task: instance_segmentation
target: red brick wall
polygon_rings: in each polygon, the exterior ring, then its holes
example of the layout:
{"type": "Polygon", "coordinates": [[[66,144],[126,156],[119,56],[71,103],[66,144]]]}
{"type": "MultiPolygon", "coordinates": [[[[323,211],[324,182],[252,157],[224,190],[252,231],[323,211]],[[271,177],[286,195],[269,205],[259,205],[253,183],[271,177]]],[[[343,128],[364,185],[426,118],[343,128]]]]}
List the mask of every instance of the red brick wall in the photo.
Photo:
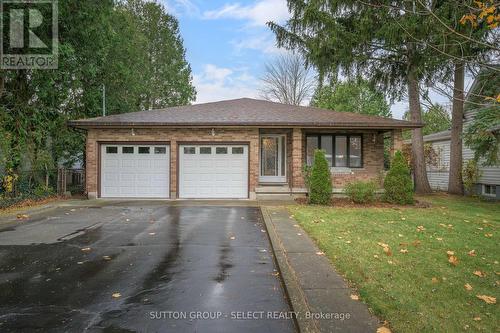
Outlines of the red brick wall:
{"type": "MultiPolygon", "coordinates": [[[[334,189],[341,189],[349,182],[356,180],[379,180],[384,167],[383,159],[384,145],[383,133],[376,131],[360,131],[350,130],[346,131],[334,130],[320,130],[308,131],[302,130],[302,142],[304,143],[301,148],[301,160],[294,159],[295,168],[297,169],[305,163],[305,156],[306,152],[305,141],[305,137],[307,133],[316,134],[321,133],[336,134],[362,134],[363,138],[363,168],[334,168],[331,170],[332,174],[332,182],[334,189]]],[[[299,187],[304,186],[303,180],[294,183],[294,187],[299,187]]]]}
{"type": "MultiPolygon", "coordinates": [[[[170,161],[171,165],[170,184],[171,198],[175,198],[177,194],[177,142],[195,141],[206,142],[249,142],[249,158],[250,166],[249,185],[251,194],[255,192],[255,188],[258,186],[259,168],[259,129],[255,128],[229,129],[215,129],[215,136],[212,136],[211,129],[194,129],[190,128],[180,129],[135,129],[133,135],[131,129],[90,129],[87,136],[86,167],[86,184],[89,197],[96,197],[98,189],[98,144],[103,141],[126,142],[155,141],[170,141],[170,161]]],[[[378,179],[383,169],[383,134],[375,131],[364,131],[363,136],[363,147],[364,159],[363,168],[346,170],[340,173],[333,169],[332,182],[335,188],[342,188],[348,181],[359,180],[378,179]]],[[[288,137],[287,141],[288,175],[289,183],[292,188],[299,189],[304,188],[304,182],[302,174],[302,170],[305,160],[305,130],[296,129],[276,130],[276,133],[286,133],[288,137]]],[[[360,133],[360,131],[330,131],[321,132],[334,133],[360,133]]],[[[269,133],[273,130],[262,130],[269,133]]]]}

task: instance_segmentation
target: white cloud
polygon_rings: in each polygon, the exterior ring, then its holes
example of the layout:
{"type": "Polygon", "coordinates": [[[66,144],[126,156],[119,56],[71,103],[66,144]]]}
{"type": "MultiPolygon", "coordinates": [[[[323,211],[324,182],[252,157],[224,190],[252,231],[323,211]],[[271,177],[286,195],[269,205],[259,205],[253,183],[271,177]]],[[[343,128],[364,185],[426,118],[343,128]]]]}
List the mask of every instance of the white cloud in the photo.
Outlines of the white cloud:
{"type": "Polygon", "coordinates": [[[194,74],[193,81],[197,91],[197,96],[196,103],[201,103],[217,101],[245,97],[255,97],[258,95],[256,86],[255,85],[257,81],[254,77],[247,73],[246,69],[230,68],[218,67],[212,64],[206,64],[201,73],[194,74]]]}
{"type": "Polygon", "coordinates": [[[183,15],[192,16],[200,16],[200,11],[197,5],[190,0],[159,0],[165,7],[170,14],[177,16],[183,15]]]}
{"type": "Polygon", "coordinates": [[[245,49],[256,50],[260,51],[266,54],[274,55],[281,54],[286,52],[286,50],[278,48],[274,39],[274,35],[265,33],[267,34],[254,35],[248,36],[238,40],[231,41],[231,43],[238,54],[245,49]]]}
{"type": "Polygon", "coordinates": [[[267,22],[272,21],[282,23],[288,19],[290,15],[285,0],[262,0],[255,3],[254,5],[244,6],[238,3],[225,4],[223,7],[215,10],[205,11],[203,14],[203,18],[208,19],[219,19],[223,18],[244,20],[248,21],[251,26],[264,26],[267,22]]]}

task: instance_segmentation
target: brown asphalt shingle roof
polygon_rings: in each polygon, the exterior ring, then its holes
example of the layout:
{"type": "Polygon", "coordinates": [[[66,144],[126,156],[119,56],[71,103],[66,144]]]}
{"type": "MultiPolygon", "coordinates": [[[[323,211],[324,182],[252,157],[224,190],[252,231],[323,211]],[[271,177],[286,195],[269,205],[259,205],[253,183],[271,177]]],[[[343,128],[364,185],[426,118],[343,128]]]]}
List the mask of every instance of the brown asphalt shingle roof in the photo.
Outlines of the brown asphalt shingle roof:
{"type": "Polygon", "coordinates": [[[381,129],[422,127],[422,124],[387,118],[344,112],[338,112],[314,107],[296,106],[247,98],[167,108],[162,109],[112,115],[103,117],[77,120],[68,122],[69,126],[81,128],[135,126],[255,126],[264,127],[275,126],[308,127],[351,128],[377,128],[381,129]]]}

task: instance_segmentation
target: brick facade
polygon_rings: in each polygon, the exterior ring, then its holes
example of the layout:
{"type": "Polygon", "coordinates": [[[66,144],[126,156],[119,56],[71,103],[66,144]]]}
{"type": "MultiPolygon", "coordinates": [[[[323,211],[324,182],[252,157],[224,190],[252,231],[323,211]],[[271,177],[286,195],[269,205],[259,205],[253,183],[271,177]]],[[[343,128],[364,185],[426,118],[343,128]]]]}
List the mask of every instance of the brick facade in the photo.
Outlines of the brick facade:
{"type": "MultiPolygon", "coordinates": [[[[88,129],[86,145],[86,189],[89,197],[96,197],[98,192],[99,152],[99,142],[114,142],[118,143],[149,142],[161,141],[170,143],[170,198],[177,198],[177,152],[178,144],[182,142],[205,142],[209,143],[224,142],[249,142],[249,184],[250,198],[255,198],[255,190],[259,182],[259,133],[273,133],[270,129],[258,131],[260,129],[251,127],[238,129],[216,128],[213,134],[211,128],[180,128],[176,129],[162,128],[141,128],[132,130],[128,129],[88,129]]],[[[383,171],[383,153],[384,145],[382,132],[372,131],[363,131],[363,167],[358,169],[332,169],[332,181],[335,188],[342,188],[348,181],[357,180],[378,179],[383,171]]],[[[302,170],[305,160],[305,139],[306,131],[299,128],[275,130],[275,133],[285,133],[287,137],[287,161],[288,181],[291,189],[304,189],[302,170]]],[[[336,131],[328,130],[319,132],[336,133],[362,133],[359,131],[336,131]]],[[[394,146],[400,143],[396,142],[394,146]]]]}

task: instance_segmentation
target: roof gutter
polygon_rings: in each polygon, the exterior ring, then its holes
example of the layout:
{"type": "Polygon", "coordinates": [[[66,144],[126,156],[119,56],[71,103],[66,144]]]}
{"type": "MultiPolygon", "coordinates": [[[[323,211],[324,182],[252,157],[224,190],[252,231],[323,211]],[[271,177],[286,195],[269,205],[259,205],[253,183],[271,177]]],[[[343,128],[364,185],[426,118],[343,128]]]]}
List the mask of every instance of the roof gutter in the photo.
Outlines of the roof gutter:
{"type": "Polygon", "coordinates": [[[196,125],[191,123],[132,123],[120,123],[98,122],[68,121],[67,124],[70,127],[85,129],[103,129],[126,128],[201,128],[234,128],[249,127],[268,128],[285,127],[308,128],[320,129],[321,128],[355,129],[409,129],[420,128],[425,125],[422,123],[418,123],[386,124],[371,124],[349,123],[333,124],[315,123],[246,123],[227,123],[223,124],[219,123],[205,123],[196,125]]]}

